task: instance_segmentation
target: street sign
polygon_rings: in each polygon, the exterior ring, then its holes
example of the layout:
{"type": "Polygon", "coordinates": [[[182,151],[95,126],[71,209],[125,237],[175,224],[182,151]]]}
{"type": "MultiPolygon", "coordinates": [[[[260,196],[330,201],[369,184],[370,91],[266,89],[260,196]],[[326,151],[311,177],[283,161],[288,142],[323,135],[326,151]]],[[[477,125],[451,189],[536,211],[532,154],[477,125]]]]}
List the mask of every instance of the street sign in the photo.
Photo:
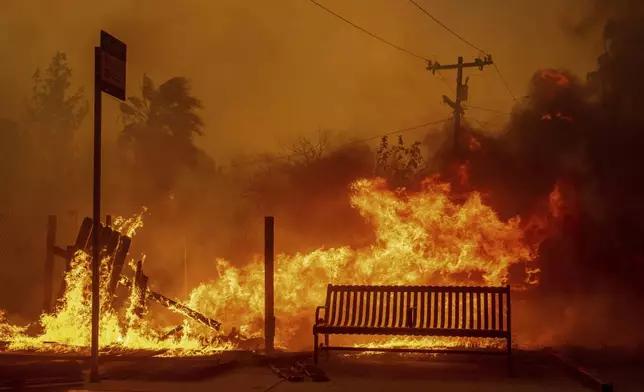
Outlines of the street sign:
{"type": "Polygon", "coordinates": [[[127,48],[125,44],[104,31],[101,31],[100,38],[101,59],[100,64],[100,72],[101,90],[121,100],[125,100],[126,78],[126,60],[127,48]]]}

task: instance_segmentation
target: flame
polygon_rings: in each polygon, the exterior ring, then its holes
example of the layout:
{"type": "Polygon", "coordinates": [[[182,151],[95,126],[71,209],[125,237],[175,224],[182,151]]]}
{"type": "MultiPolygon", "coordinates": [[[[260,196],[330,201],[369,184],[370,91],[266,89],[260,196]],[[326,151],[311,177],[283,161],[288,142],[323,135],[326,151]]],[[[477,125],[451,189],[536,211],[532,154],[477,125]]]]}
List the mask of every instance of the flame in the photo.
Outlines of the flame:
{"type": "Polygon", "coordinates": [[[570,85],[570,81],[567,76],[562,73],[552,69],[546,69],[541,72],[541,78],[544,79],[549,79],[554,81],[557,85],[562,86],[566,86],[566,87],[570,85]]]}
{"type": "Polygon", "coordinates": [[[472,151],[481,151],[482,149],[481,144],[479,140],[473,136],[471,136],[469,142],[469,150],[472,151]]]}
{"type": "MultiPolygon", "coordinates": [[[[556,113],[555,117],[557,118],[565,121],[571,123],[573,122],[573,118],[571,116],[563,114],[563,113],[559,111],[559,112],[556,113]]],[[[549,121],[553,119],[553,116],[550,114],[544,114],[541,118],[541,120],[549,121]]]]}
{"type": "Polygon", "coordinates": [[[458,174],[459,182],[461,185],[465,185],[469,183],[469,162],[465,162],[465,163],[460,164],[458,168],[458,174]]]}
{"type": "MultiPolygon", "coordinates": [[[[313,308],[324,303],[327,284],[397,284],[500,285],[507,284],[509,266],[519,264],[526,268],[525,288],[537,283],[539,270],[534,264],[538,248],[544,237],[533,234],[548,225],[545,220],[531,219],[524,223],[517,217],[503,222],[492,209],[484,204],[479,193],[473,191],[463,203],[456,203],[450,198],[451,185],[434,176],[424,180],[420,192],[408,192],[404,189],[390,190],[385,179],[360,179],[350,186],[350,204],[373,228],[376,240],[372,245],[359,248],[346,247],[328,248],[322,247],[310,253],[290,255],[277,254],[275,265],[276,345],[290,348],[300,336],[309,341],[313,308]]],[[[218,275],[214,281],[202,283],[190,293],[186,306],[222,322],[223,334],[234,332],[245,338],[260,337],[263,331],[264,305],[264,269],[262,257],[256,256],[254,260],[242,267],[233,266],[228,260],[216,259],[218,275]]],[[[72,261],[71,271],[66,276],[67,288],[63,299],[53,314],[43,314],[40,320],[44,332],[36,337],[29,337],[20,329],[5,327],[0,317],[0,336],[6,336],[10,349],[53,349],[45,342],[56,342],[60,350],[80,350],[89,346],[91,309],[88,291],[91,275],[86,254],[79,252],[72,261]]],[[[234,348],[232,344],[216,340],[203,344],[213,332],[191,322],[185,322],[182,337],[162,340],[162,334],[150,326],[150,315],[139,316],[134,312],[137,295],[136,288],[131,290],[128,306],[121,315],[107,305],[107,287],[101,285],[100,346],[104,349],[121,348],[167,349],[163,355],[189,355],[234,348]]],[[[463,339],[441,338],[391,339],[384,341],[369,341],[363,344],[374,345],[452,346],[463,343],[463,339]]],[[[142,226],[142,216],[127,219],[118,218],[113,222],[120,232],[132,235],[142,226]]]]}
{"type": "Polygon", "coordinates": [[[553,217],[558,218],[562,216],[563,207],[564,205],[559,183],[556,183],[554,189],[549,195],[549,209],[550,213],[553,217]]]}
{"type": "MultiPolygon", "coordinates": [[[[91,269],[88,255],[79,250],[72,259],[69,272],[65,275],[66,289],[60,302],[52,314],[42,314],[39,321],[43,331],[39,336],[32,337],[25,334],[25,329],[10,325],[0,317],[0,338],[8,343],[8,350],[24,350],[82,351],[89,347],[91,338],[91,269]],[[57,344],[52,347],[51,342],[57,344]]],[[[99,348],[104,349],[143,349],[166,350],[170,352],[178,352],[182,355],[201,354],[218,351],[233,347],[225,345],[204,347],[199,339],[185,332],[180,339],[170,340],[161,340],[161,334],[150,327],[144,316],[140,318],[134,314],[134,306],[139,293],[134,285],[131,291],[129,306],[126,310],[125,318],[126,324],[122,325],[119,313],[110,306],[111,299],[108,293],[108,279],[102,279],[100,285],[99,348]]],[[[143,225],[142,213],[128,219],[119,217],[114,220],[113,229],[130,236],[143,225]]],[[[107,277],[109,258],[101,261],[101,276],[107,277]]],[[[184,330],[189,330],[189,325],[184,330]]]]}
{"type": "MultiPolygon", "coordinates": [[[[296,333],[309,338],[313,308],[324,303],[327,284],[450,284],[501,285],[507,283],[508,269],[513,264],[525,264],[527,268],[526,285],[535,284],[538,269],[532,266],[540,240],[530,243],[525,238],[521,220],[517,217],[503,223],[491,208],[483,204],[480,194],[473,192],[461,206],[449,200],[450,185],[434,177],[424,180],[420,193],[408,193],[404,190],[389,191],[384,179],[365,179],[357,181],[351,186],[351,204],[375,229],[376,241],[373,245],[358,249],[347,247],[325,249],[321,248],[307,254],[278,255],[275,262],[275,299],[278,343],[287,347],[296,333]]],[[[264,306],[264,270],[262,260],[258,258],[253,262],[238,269],[225,260],[217,260],[219,275],[217,281],[202,284],[191,293],[189,305],[222,321],[226,327],[238,326],[250,335],[262,333],[264,306]]],[[[441,339],[417,340],[416,345],[441,342],[441,339]]]]}

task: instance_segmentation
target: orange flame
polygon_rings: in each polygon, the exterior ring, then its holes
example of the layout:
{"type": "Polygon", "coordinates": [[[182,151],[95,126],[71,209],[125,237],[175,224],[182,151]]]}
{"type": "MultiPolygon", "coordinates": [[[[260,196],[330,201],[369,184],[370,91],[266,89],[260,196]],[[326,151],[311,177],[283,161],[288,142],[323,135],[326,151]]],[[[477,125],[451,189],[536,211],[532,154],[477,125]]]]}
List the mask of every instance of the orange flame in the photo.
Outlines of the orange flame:
{"type": "MultiPolygon", "coordinates": [[[[564,114],[560,111],[556,113],[555,117],[570,123],[573,122],[573,118],[570,116],[564,114]]],[[[549,121],[553,119],[553,116],[550,114],[544,114],[541,118],[541,120],[549,121]]]]}
{"type": "Polygon", "coordinates": [[[549,195],[549,207],[550,213],[553,217],[558,218],[562,216],[563,206],[563,200],[560,188],[559,183],[557,183],[552,191],[549,195]]]}
{"type": "Polygon", "coordinates": [[[473,136],[471,136],[469,142],[469,150],[472,151],[481,151],[482,149],[481,144],[479,140],[473,136]]]}
{"type": "Polygon", "coordinates": [[[544,79],[549,79],[554,81],[557,85],[562,86],[569,86],[570,82],[570,80],[562,73],[552,69],[546,69],[541,72],[541,78],[544,79]]]}
{"type": "MultiPolygon", "coordinates": [[[[535,283],[534,275],[538,270],[529,266],[534,260],[538,243],[527,243],[519,217],[502,222],[493,210],[484,205],[478,193],[472,193],[464,204],[458,205],[449,200],[450,186],[436,178],[429,178],[424,181],[421,192],[411,194],[388,190],[384,179],[367,179],[356,181],[352,186],[351,203],[375,230],[376,242],[368,247],[357,249],[347,247],[326,249],[322,248],[308,254],[278,255],[276,259],[275,293],[278,343],[286,345],[302,328],[309,337],[312,311],[316,306],[324,303],[327,284],[454,284],[499,285],[507,283],[509,265],[520,263],[528,267],[529,283],[535,283]]],[[[222,259],[218,261],[219,273],[218,280],[200,286],[191,294],[190,305],[222,321],[227,327],[240,326],[248,334],[260,334],[264,310],[263,297],[264,277],[262,262],[259,258],[247,266],[238,269],[222,259]]]]}
{"type": "MultiPolygon", "coordinates": [[[[526,231],[534,229],[529,220],[527,226],[517,217],[505,222],[489,207],[484,204],[479,193],[473,191],[461,205],[450,200],[451,186],[435,176],[423,181],[421,192],[409,193],[403,189],[389,190],[386,181],[380,178],[358,180],[351,185],[350,203],[360,215],[373,226],[376,240],[372,245],[356,249],[348,246],[328,249],[323,247],[307,254],[277,255],[275,265],[275,297],[277,328],[277,345],[291,347],[293,340],[303,336],[308,342],[313,309],[324,302],[327,284],[400,284],[501,285],[507,283],[509,267],[518,263],[526,268],[526,287],[537,282],[538,269],[533,265],[542,237],[526,236],[526,231]]],[[[256,337],[262,333],[264,313],[264,271],[262,259],[258,257],[244,267],[235,267],[225,260],[217,259],[218,275],[216,280],[199,285],[190,294],[186,305],[224,323],[224,334],[235,328],[245,337],[256,337]]],[[[0,319],[0,332],[9,337],[10,349],[32,348],[42,350],[48,340],[64,344],[66,349],[87,347],[89,339],[90,302],[86,292],[91,276],[85,254],[79,253],[72,263],[72,269],[66,277],[68,286],[63,302],[53,315],[42,315],[41,322],[45,331],[38,337],[27,337],[22,330],[4,327],[0,319]]],[[[201,342],[213,333],[191,322],[186,322],[183,337],[172,340],[160,340],[161,333],[152,329],[147,321],[133,316],[133,303],[137,293],[132,292],[130,306],[126,311],[125,320],[113,311],[101,312],[101,347],[146,348],[164,348],[174,355],[188,355],[232,348],[230,344],[216,343],[205,347],[201,342]]],[[[140,218],[114,221],[123,232],[132,233],[143,223],[140,218]]],[[[446,339],[429,341],[421,339],[407,345],[450,344],[446,339]]],[[[102,302],[107,298],[102,287],[102,302]]]]}

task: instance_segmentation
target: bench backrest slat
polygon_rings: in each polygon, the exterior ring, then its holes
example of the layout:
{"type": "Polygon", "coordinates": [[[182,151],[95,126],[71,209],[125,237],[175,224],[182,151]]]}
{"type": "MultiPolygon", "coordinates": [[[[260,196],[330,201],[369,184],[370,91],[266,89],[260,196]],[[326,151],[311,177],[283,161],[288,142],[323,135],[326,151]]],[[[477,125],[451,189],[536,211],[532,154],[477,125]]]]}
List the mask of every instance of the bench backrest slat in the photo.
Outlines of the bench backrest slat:
{"type": "Polygon", "coordinates": [[[331,295],[331,299],[330,306],[326,309],[328,310],[328,314],[326,316],[326,320],[329,324],[334,325],[335,325],[336,315],[336,310],[337,308],[336,303],[338,292],[338,291],[333,290],[332,286],[329,286],[328,289],[330,291],[331,295]]]}
{"type": "Polygon", "coordinates": [[[508,331],[508,305],[509,287],[407,286],[339,286],[329,285],[326,298],[327,311],[325,315],[327,325],[349,327],[441,329],[466,329],[486,331],[508,331]]]}

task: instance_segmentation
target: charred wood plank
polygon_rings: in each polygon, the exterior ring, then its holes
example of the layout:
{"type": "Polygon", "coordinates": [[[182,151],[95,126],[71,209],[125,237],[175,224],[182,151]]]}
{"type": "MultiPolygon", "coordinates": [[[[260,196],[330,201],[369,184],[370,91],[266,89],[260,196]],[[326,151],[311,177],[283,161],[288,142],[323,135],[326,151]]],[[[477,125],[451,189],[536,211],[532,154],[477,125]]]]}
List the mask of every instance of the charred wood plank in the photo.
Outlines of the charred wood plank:
{"type": "Polygon", "coordinates": [[[74,255],[69,254],[68,250],[62,248],[57,246],[54,246],[53,249],[53,253],[54,255],[64,259],[69,259],[74,255]]]}
{"type": "Polygon", "coordinates": [[[147,293],[147,298],[156,302],[168,308],[169,309],[188,317],[200,323],[217,331],[219,331],[221,327],[221,323],[189,308],[182,304],[158,293],[148,290],[147,293]]]}
{"type": "Polygon", "coordinates": [[[161,340],[166,340],[172,337],[177,335],[183,331],[184,326],[182,324],[175,327],[166,333],[161,337],[161,340]]]}
{"type": "Polygon", "coordinates": [[[93,224],[93,220],[87,216],[83,221],[80,228],[74,247],[77,249],[86,250],[88,245],[93,224]]]}
{"type": "Polygon", "coordinates": [[[139,281],[138,285],[138,289],[137,302],[135,309],[135,313],[140,317],[142,316],[146,306],[146,296],[147,288],[148,276],[142,274],[139,281]]]}
{"type": "MultiPolygon", "coordinates": [[[[146,294],[146,299],[151,300],[179,314],[183,315],[212,329],[219,331],[221,327],[221,323],[218,321],[210,318],[180,303],[154,291],[147,289],[146,294]]],[[[121,277],[121,283],[130,288],[132,284],[131,280],[125,277],[121,277]]]]}
{"type": "Polygon", "coordinates": [[[110,271],[109,294],[113,296],[119,281],[131,243],[131,238],[127,236],[121,235],[118,243],[116,252],[114,257],[112,258],[110,271]]]}

